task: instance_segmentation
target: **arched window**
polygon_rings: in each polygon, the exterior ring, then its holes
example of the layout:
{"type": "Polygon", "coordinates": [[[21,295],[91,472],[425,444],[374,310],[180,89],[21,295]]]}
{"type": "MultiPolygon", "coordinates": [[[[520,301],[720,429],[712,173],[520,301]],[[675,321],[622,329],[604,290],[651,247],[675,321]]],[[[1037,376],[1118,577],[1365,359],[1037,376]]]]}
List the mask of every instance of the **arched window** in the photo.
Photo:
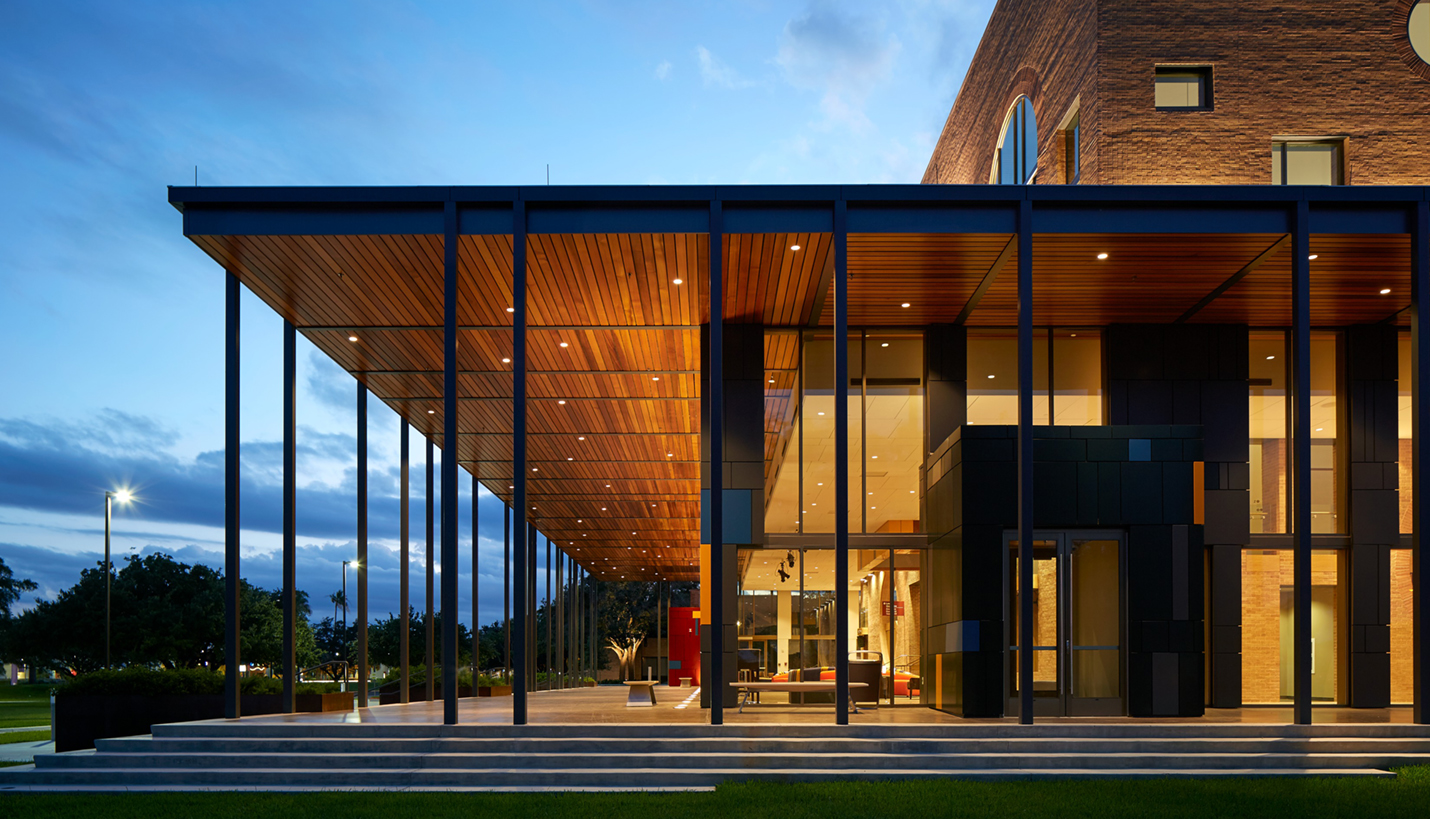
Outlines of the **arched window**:
{"type": "Polygon", "coordinates": [[[1408,36],[1413,49],[1422,60],[1430,64],[1430,1],[1422,0],[1411,8],[1408,18],[1408,36]]]}
{"type": "Polygon", "coordinates": [[[1030,184],[1036,172],[1038,151],[1036,119],[1031,101],[1025,96],[1020,96],[1009,111],[1000,136],[990,181],[996,184],[1030,184]]]}

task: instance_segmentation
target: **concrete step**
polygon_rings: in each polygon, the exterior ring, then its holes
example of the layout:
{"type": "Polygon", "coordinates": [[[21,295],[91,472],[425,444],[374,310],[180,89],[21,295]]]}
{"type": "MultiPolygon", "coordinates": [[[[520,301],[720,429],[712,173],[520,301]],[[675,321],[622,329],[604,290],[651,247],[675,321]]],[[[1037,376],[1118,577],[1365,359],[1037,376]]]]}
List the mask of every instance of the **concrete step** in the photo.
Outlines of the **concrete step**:
{"type": "Polygon", "coordinates": [[[718,726],[695,724],[549,724],[517,726],[506,724],[467,724],[448,726],[426,723],[324,723],[271,721],[259,720],[222,720],[154,725],[152,731],[156,738],[228,737],[457,738],[517,738],[589,736],[605,738],[678,739],[735,737],[758,738],[926,738],[947,739],[980,738],[1123,738],[1134,739],[1194,737],[1219,738],[1242,737],[1430,737],[1430,726],[1403,724],[1356,724],[1276,725],[1243,723],[1058,723],[1027,726],[1010,723],[939,724],[858,724],[846,726],[815,724],[730,724],[718,726]]]}
{"type": "Polygon", "coordinates": [[[552,753],[649,753],[682,754],[734,752],[823,754],[830,753],[1127,753],[1172,754],[1229,752],[1242,753],[1430,753],[1430,738],[1406,737],[1172,738],[1159,739],[1089,738],[972,738],[946,739],[924,738],[888,739],[848,738],[755,738],[733,737],[688,739],[607,737],[455,738],[166,738],[134,737],[99,740],[98,750],[108,753],[193,753],[239,751],[250,754],[279,753],[496,753],[519,754],[552,753]]]}
{"type": "Polygon", "coordinates": [[[809,782],[843,780],[882,781],[956,778],[983,781],[1046,779],[1122,779],[1227,776],[1248,777],[1279,776],[1390,776],[1389,772],[1356,768],[1115,768],[991,768],[958,770],[801,768],[784,770],[772,769],[715,768],[698,770],[663,768],[519,769],[492,769],[476,771],[429,769],[222,769],[50,769],[0,776],[0,790],[21,787],[47,787],[69,790],[80,788],[99,790],[248,788],[270,790],[331,789],[380,790],[403,789],[517,789],[540,788],[632,789],[710,787],[726,781],[809,782]]]}
{"type": "Polygon", "coordinates": [[[812,755],[804,753],[628,754],[464,754],[276,753],[253,755],[244,753],[132,754],[104,753],[76,758],[61,754],[36,757],[36,770],[143,770],[151,772],[219,769],[248,770],[434,769],[483,772],[501,769],[526,770],[584,770],[615,767],[623,770],[664,769],[694,771],[707,769],[788,770],[815,767],[844,770],[920,769],[947,771],[996,768],[1041,769],[1123,769],[1384,768],[1430,763],[1430,754],[1254,754],[1214,753],[1169,755],[1140,753],[1078,753],[872,754],[856,753],[812,755]]]}

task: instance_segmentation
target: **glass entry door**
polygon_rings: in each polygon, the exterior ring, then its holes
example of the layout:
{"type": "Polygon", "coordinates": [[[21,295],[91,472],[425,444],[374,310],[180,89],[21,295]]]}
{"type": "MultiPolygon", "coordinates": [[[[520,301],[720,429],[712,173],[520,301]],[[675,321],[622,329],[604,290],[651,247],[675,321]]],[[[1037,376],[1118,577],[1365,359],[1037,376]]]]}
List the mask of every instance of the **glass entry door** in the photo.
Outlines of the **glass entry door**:
{"type": "MultiPolygon", "coordinates": [[[[1124,625],[1123,536],[1117,532],[1036,532],[1033,544],[1034,575],[1032,588],[1033,638],[1030,648],[1035,716],[1103,716],[1124,714],[1124,625]]],[[[1008,640],[1008,714],[1019,713],[1019,667],[1024,654],[1019,645],[1019,544],[1014,533],[1008,531],[1006,572],[1008,640]]]]}

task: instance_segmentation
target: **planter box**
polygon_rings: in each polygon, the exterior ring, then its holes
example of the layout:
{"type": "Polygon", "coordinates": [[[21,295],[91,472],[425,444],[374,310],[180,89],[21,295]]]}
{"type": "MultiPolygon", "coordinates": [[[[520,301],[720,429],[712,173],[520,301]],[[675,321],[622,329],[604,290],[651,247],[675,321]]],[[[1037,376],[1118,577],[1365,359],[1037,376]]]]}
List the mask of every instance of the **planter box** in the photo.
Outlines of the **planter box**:
{"type": "Polygon", "coordinates": [[[321,694],[295,694],[295,711],[300,712],[330,712],[349,711],[353,709],[355,701],[355,692],[334,692],[321,694]]]}
{"type": "MultiPolygon", "coordinates": [[[[159,724],[224,718],[224,696],[216,695],[178,695],[156,696],[134,695],[60,695],[55,698],[54,736],[56,752],[62,752],[92,748],[96,739],[150,734],[152,725],[159,724]]],[[[244,695],[241,702],[241,715],[250,716],[282,713],[282,695],[244,695]]]]}
{"type": "Polygon", "coordinates": [[[492,686],[478,686],[477,692],[479,697],[496,697],[511,696],[513,688],[509,685],[494,685],[492,686]]]}
{"type": "Polygon", "coordinates": [[[583,687],[596,687],[597,683],[594,681],[583,681],[582,684],[583,687]]]}

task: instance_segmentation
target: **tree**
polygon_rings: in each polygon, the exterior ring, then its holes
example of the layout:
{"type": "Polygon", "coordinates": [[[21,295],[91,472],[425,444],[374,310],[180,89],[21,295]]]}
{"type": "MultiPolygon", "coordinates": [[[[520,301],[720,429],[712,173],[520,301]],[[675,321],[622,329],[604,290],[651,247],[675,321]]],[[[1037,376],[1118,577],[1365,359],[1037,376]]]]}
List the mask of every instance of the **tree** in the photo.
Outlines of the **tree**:
{"type": "Polygon", "coordinates": [[[654,617],[657,600],[655,584],[646,582],[607,582],[598,584],[598,629],[602,632],[607,646],[616,654],[622,679],[627,679],[634,670],[636,657],[640,647],[646,638],[654,633],[654,617]]]}
{"type": "MultiPolygon", "coordinates": [[[[215,668],[222,663],[224,643],[224,579],[221,572],[202,565],[187,566],[165,553],[128,557],[123,567],[111,577],[111,655],[115,665],[215,668]]],[[[14,619],[11,653],[32,665],[75,669],[78,673],[98,669],[104,665],[105,570],[102,563],[81,572],[79,582],[14,619]]],[[[243,580],[240,585],[240,651],[245,662],[265,665],[282,663],[282,618],[279,593],[264,591],[243,580]]],[[[301,597],[296,628],[299,664],[315,661],[306,597],[301,597]]]]}
{"type": "Polygon", "coordinates": [[[13,619],[10,608],[24,592],[37,590],[37,586],[31,579],[15,579],[12,571],[0,558],[0,660],[10,660],[12,653],[10,635],[13,619]]]}
{"type": "MultiPolygon", "coordinates": [[[[370,658],[373,662],[392,667],[400,665],[401,654],[400,649],[401,621],[394,613],[370,624],[368,630],[368,645],[370,658]]],[[[414,607],[409,612],[409,652],[408,661],[411,666],[425,665],[426,629],[424,618],[414,607]]],[[[467,625],[458,622],[458,665],[470,664],[470,649],[471,635],[467,625]]],[[[442,660],[441,636],[442,632],[442,617],[440,613],[434,613],[434,629],[437,640],[434,653],[435,661],[440,664],[442,660]]]]}

